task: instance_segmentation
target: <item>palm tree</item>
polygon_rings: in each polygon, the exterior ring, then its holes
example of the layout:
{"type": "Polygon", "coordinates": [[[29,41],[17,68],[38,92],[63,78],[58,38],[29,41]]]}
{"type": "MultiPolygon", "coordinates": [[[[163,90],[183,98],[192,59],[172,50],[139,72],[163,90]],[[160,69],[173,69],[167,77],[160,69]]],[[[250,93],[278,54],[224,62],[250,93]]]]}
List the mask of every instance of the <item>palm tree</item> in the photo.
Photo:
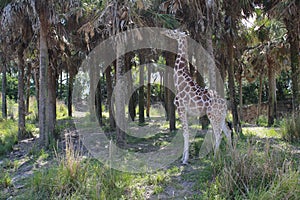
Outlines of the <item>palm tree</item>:
{"type": "Polygon", "coordinates": [[[238,28],[238,23],[241,18],[246,18],[250,16],[254,10],[254,7],[251,1],[239,1],[235,0],[233,1],[227,1],[223,2],[224,12],[225,10],[224,23],[225,21],[224,28],[223,37],[225,41],[227,49],[227,60],[228,64],[227,65],[228,79],[229,95],[231,104],[231,108],[233,117],[233,124],[236,132],[241,132],[241,126],[237,106],[238,105],[236,96],[234,76],[235,72],[234,63],[235,52],[234,48],[236,39],[238,36],[237,32],[238,28]]]}
{"type": "Polygon", "coordinates": [[[25,61],[24,54],[25,50],[29,45],[33,37],[33,29],[32,31],[33,20],[28,12],[23,12],[27,7],[29,12],[32,11],[32,7],[30,5],[30,1],[21,1],[19,2],[13,2],[6,5],[3,9],[1,17],[1,41],[3,49],[4,49],[13,54],[17,54],[18,64],[18,116],[18,139],[23,139],[27,137],[25,129],[25,118],[24,83],[24,75],[25,61]]]}
{"type": "Polygon", "coordinates": [[[264,74],[267,74],[268,78],[268,85],[269,91],[268,102],[269,106],[268,121],[268,125],[272,126],[276,117],[276,104],[277,100],[276,95],[276,74],[280,73],[285,67],[285,64],[288,59],[285,54],[287,49],[286,45],[284,45],[286,42],[284,38],[286,31],[280,22],[274,19],[269,19],[258,9],[256,19],[254,23],[255,27],[251,27],[251,33],[252,41],[256,41],[250,43],[251,47],[245,51],[246,64],[251,66],[248,70],[248,74],[245,75],[250,79],[256,79],[252,77],[259,77],[260,83],[259,100],[259,104],[261,103],[262,81],[264,74]]]}
{"type": "Polygon", "coordinates": [[[264,1],[264,8],[266,12],[275,18],[283,21],[287,29],[288,41],[290,45],[290,57],[292,76],[292,87],[294,103],[294,110],[299,110],[300,100],[300,80],[299,50],[300,46],[299,44],[300,38],[299,40],[300,31],[299,33],[300,15],[300,0],[283,0],[281,1],[264,1]]]}
{"type": "MultiPolygon", "coordinates": [[[[55,38],[57,38],[63,31],[64,26],[69,27],[68,22],[74,21],[78,21],[78,14],[71,8],[78,7],[80,2],[76,0],[63,1],[59,2],[55,1],[45,1],[24,0],[20,1],[13,1],[6,6],[2,15],[1,24],[2,30],[5,29],[1,34],[10,33],[2,37],[10,37],[12,42],[18,38],[22,38],[23,44],[17,47],[19,62],[22,66],[24,62],[20,59],[24,58],[24,51],[22,57],[22,50],[26,49],[30,41],[37,42],[36,40],[32,40],[32,29],[39,34],[39,83],[39,95],[38,99],[39,105],[39,122],[41,138],[40,139],[41,143],[47,148],[49,144],[50,140],[53,136],[56,116],[56,90],[56,71],[55,67],[57,63],[58,54],[55,50],[56,42],[55,38]],[[21,32],[21,36],[17,34],[21,32]],[[48,52],[52,53],[49,56],[48,52]]],[[[19,130],[23,130],[22,125],[23,118],[21,118],[19,130]]],[[[24,98],[19,97],[20,102],[19,106],[25,105],[20,101],[24,98]]],[[[22,87],[20,86],[19,96],[22,95],[22,87]]],[[[20,76],[23,75],[22,70],[25,70],[20,67],[20,76]]],[[[5,46],[16,48],[12,45],[6,44],[5,46]]],[[[22,83],[23,78],[19,77],[20,83],[22,83]]],[[[18,109],[21,114],[23,109],[18,109]]]]}

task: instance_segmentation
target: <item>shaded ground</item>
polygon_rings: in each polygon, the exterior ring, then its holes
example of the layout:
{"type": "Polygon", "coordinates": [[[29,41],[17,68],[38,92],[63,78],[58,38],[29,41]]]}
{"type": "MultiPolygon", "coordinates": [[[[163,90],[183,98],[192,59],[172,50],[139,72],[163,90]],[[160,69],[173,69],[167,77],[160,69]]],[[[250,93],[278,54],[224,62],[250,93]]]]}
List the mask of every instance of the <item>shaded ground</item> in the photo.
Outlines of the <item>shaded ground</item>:
{"type": "MultiPolygon", "coordinates": [[[[189,165],[181,165],[179,158],[166,168],[163,169],[158,173],[162,173],[162,181],[154,184],[150,182],[142,186],[138,186],[144,188],[144,199],[201,199],[202,191],[210,182],[214,180],[214,174],[212,164],[214,158],[210,155],[199,159],[200,146],[203,141],[204,137],[200,135],[191,142],[190,151],[191,157],[189,165]]],[[[40,149],[37,143],[37,139],[33,138],[32,139],[24,140],[15,145],[11,153],[0,159],[0,167],[1,173],[7,173],[11,180],[8,185],[0,186],[0,199],[16,199],[25,189],[25,183],[33,176],[34,172],[43,169],[47,169],[47,167],[56,163],[56,157],[53,151],[46,152],[40,149]]],[[[244,130],[247,134],[247,140],[251,140],[262,145],[268,143],[274,147],[283,150],[288,150],[295,156],[298,163],[300,162],[300,146],[291,145],[284,142],[274,133],[268,129],[264,128],[251,127],[244,130]],[[255,135],[250,135],[253,133],[258,133],[255,135]]],[[[172,139],[173,135],[167,133],[166,128],[162,127],[160,133],[147,140],[138,139],[134,140],[133,138],[129,146],[131,149],[143,152],[152,151],[165,145],[172,139]]],[[[64,130],[60,141],[56,145],[58,148],[57,152],[63,155],[67,137],[73,142],[74,148],[78,149],[82,152],[82,156],[91,157],[87,150],[82,146],[78,133],[72,125],[64,130]]],[[[153,120],[148,124],[154,123],[153,120]]],[[[70,123],[66,121],[62,123],[70,123]]]]}

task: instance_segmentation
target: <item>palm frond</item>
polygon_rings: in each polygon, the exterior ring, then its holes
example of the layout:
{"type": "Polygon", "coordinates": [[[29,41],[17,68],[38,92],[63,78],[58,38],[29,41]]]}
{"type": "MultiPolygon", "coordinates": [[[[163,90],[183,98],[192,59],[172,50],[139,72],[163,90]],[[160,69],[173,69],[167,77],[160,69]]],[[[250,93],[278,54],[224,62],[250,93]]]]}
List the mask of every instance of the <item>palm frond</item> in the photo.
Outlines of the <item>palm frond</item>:
{"type": "Polygon", "coordinates": [[[179,27],[180,26],[180,22],[176,19],[174,15],[170,14],[164,14],[155,12],[157,11],[147,10],[144,15],[148,18],[156,20],[156,22],[160,25],[165,28],[174,29],[179,27]]]}

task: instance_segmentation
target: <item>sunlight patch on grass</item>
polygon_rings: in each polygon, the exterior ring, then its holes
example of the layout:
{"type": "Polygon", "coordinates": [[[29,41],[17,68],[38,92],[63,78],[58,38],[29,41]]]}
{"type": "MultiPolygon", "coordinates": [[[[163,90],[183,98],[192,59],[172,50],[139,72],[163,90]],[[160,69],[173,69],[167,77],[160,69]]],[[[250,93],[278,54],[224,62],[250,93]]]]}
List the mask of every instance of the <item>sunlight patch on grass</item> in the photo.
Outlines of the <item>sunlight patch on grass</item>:
{"type": "Polygon", "coordinates": [[[245,136],[256,136],[262,138],[281,138],[281,135],[279,129],[274,128],[260,127],[246,127],[248,128],[243,128],[243,133],[244,131],[245,136]]]}

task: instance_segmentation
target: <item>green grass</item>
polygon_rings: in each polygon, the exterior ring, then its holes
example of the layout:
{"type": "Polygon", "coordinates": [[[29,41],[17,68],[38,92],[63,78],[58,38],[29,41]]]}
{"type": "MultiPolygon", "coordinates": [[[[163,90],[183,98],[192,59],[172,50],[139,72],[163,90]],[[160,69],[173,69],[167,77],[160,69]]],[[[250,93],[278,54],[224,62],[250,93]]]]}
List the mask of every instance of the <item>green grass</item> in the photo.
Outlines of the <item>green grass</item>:
{"type": "Polygon", "coordinates": [[[94,159],[84,159],[80,154],[80,153],[73,150],[72,144],[68,143],[65,156],[57,155],[57,162],[46,170],[40,170],[35,173],[26,186],[27,190],[22,196],[22,198],[39,199],[144,199],[146,189],[145,186],[151,186],[153,189],[153,193],[159,193],[163,191],[163,187],[168,180],[169,174],[161,171],[151,174],[132,174],[110,169],[94,159]]]}
{"type": "MultiPolygon", "coordinates": [[[[300,175],[298,167],[295,163],[295,159],[288,151],[273,147],[273,145],[268,140],[262,139],[262,131],[254,132],[247,131],[245,135],[246,138],[239,141],[238,148],[228,152],[221,151],[219,157],[214,162],[214,181],[209,184],[204,194],[203,199],[297,199],[300,194],[300,189],[299,185],[300,181],[300,175]],[[258,140],[262,140],[262,142],[257,142],[258,140]]],[[[266,138],[270,137],[277,136],[273,131],[269,132],[264,130],[264,134],[266,138]]],[[[280,141],[280,138],[274,138],[279,141],[280,141]]]]}
{"type": "Polygon", "coordinates": [[[3,155],[11,150],[13,145],[17,142],[17,137],[18,131],[17,122],[12,120],[1,120],[0,123],[0,156],[3,155]]]}
{"type": "Polygon", "coordinates": [[[245,135],[246,136],[253,136],[261,138],[277,138],[277,139],[281,138],[281,134],[279,130],[279,129],[263,127],[250,127],[246,128],[243,128],[243,132],[245,135]]]}
{"type": "Polygon", "coordinates": [[[68,111],[67,107],[64,103],[60,102],[57,102],[56,105],[57,113],[56,111],[56,116],[57,120],[63,119],[67,119],[68,117],[68,111]]]}
{"type": "MultiPolygon", "coordinates": [[[[300,194],[299,155],[291,152],[292,147],[297,147],[282,140],[281,129],[275,128],[256,127],[244,129],[244,136],[238,140],[233,151],[227,149],[226,142],[222,140],[220,152],[216,157],[212,154],[199,158],[204,136],[195,137],[190,144],[190,166],[181,166],[177,160],[168,167],[151,173],[132,174],[111,169],[95,159],[83,157],[80,153],[75,151],[71,143],[67,143],[66,151],[45,151],[38,148],[32,148],[32,152],[29,152],[29,156],[36,160],[44,160],[51,161],[51,165],[46,168],[37,169],[32,177],[26,180],[26,184],[22,193],[17,195],[16,199],[146,199],[147,195],[157,198],[165,194],[165,189],[174,190],[176,195],[175,199],[272,199],[296,199],[300,194]],[[194,184],[187,189],[183,182],[194,184]],[[191,192],[186,194],[183,192],[191,192]]],[[[177,132],[168,133],[162,124],[149,121],[148,126],[157,126],[158,133],[145,138],[139,138],[128,135],[127,141],[130,146],[129,151],[140,151],[136,147],[140,144],[147,145],[150,150],[161,148],[168,144],[177,132]]],[[[10,188],[12,176],[7,168],[17,170],[18,162],[7,162],[4,168],[0,169],[0,188],[10,188]]],[[[58,120],[57,131],[60,133],[74,125],[67,120],[58,120]]],[[[82,123],[76,128],[90,128],[91,124],[87,119],[86,123],[82,123]]],[[[199,130],[200,126],[194,125],[192,129],[199,130]]],[[[10,121],[16,128],[16,122],[10,121]]]]}
{"type": "Polygon", "coordinates": [[[282,136],[286,141],[291,142],[295,142],[293,143],[300,142],[300,114],[296,114],[288,118],[284,119],[281,125],[281,132],[282,136]]]}

